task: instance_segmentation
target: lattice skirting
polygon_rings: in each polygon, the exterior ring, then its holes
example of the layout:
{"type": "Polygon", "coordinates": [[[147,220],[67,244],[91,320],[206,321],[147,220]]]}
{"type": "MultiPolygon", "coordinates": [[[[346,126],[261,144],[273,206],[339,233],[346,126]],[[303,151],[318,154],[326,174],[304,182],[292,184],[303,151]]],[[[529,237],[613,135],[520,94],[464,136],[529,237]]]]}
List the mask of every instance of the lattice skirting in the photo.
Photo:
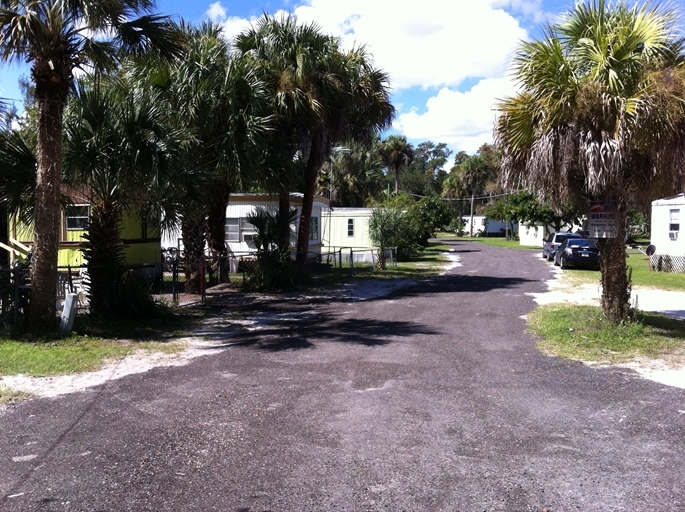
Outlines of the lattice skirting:
{"type": "Polygon", "coordinates": [[[659,254],[657,253],[650,256],[650,266],[652,270],[675,273],[685,273],[685,256],[677,255],[659,254]]]}

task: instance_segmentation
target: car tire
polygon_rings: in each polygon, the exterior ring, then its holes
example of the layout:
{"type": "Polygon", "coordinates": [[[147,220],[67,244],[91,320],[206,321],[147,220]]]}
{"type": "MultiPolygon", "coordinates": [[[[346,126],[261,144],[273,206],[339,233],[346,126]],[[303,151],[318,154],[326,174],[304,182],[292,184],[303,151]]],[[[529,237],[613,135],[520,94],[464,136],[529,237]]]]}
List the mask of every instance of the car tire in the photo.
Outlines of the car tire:
{"type": "Polygon", "coordinates": [[[561,269],[567,269],[568,267],[567,263],[564,257],[562,256],[560,259],[560,265],[561,269]]]}
{"type": "Polygon", "coordinates": [[[554,256],[553,261],[554,266],[559,266],[559,264],[556,257],[555,258],[554,256]]]}

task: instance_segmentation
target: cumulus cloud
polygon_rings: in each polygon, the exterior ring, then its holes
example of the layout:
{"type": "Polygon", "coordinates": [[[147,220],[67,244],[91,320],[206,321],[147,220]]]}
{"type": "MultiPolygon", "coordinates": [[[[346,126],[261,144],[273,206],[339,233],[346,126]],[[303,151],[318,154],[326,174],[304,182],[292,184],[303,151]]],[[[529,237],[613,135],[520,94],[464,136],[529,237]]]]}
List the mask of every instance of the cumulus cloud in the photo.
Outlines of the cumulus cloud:
{"type": "Polygon", "coordinates": [[[475,152],[483,143],[491,142],[493,125],[496,115],[495,109],[497,100],[513,94],[515,85],[507,78],[483,79],[468,90],[463,92],[445,87],[439,90],[437,94],[429,98],[425,105],[426,111],[421,113],[415,108],[399,115],[394,125],[395,128],[412,140],[429,140],[445,142],[455,151],[475,152]]]}
{"type": "MultiPolygon", "coordinates": [[[[348,49],[363,44],[373,56],[375,65],[389,74],[393,91],[402,92],[403,102],[395,105],[399,114],[393,128],[412,139],[446,142],[455,150],[475,151],[483,142],[490,142],[494,117],[493,106],[495,99],[511,94],[511,83],[505,78],[513,52],[521,40],[527,39],[528,35],[520,20],[536,23],[543,14],[540,0],[481,0],[450,2],[442,0],[422,0],[410,6],[391,0],[304,0],[293,6],[292,11],[301,23],[316,23],[324,31],[339,37],[343,47],[348,49]],[[420,104],[413,100],[422,97],[420,104]]],[[[214,3],[207,12],[213,20],[222,22],[226,33],[230,38],[255,21],[229,17],[220,3],[214,3]]]]}

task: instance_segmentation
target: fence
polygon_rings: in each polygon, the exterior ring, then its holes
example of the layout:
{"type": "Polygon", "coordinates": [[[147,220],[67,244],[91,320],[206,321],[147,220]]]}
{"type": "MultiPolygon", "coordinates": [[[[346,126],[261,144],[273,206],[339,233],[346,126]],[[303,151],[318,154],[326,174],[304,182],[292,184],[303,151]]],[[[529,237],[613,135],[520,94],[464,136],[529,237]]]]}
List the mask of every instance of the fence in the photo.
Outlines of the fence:
{"type": "Polygon", "coordinates": [[[18,266],[10,268],[4,267],[0,267],[0,320],[3,325],[17,325],[22,322],[25,316],[28,303],[30,287],[27,270],[18,266]]]}
{"type": "Polygon", "coordinates": [[[658,271],[673,273],[685,273],[685,256],[680,255],[656,254],[652,254],[649,259],[650,269],[658,271]]]}
{"type": "MultiPolygon", "coordinates": [[[[368,247],[363,248],[353,247],[328,247],[326,252],[322,252],[320,261],[330,264],[337,268],[344,268],[346,264],[349,268],[353,269],[355,263],[371,263],[375,269],[377,265],[378,248],[368,247]]],[[[386,263],[393,267],[397,266],[397,247],[385,248],[386,263]]]]}

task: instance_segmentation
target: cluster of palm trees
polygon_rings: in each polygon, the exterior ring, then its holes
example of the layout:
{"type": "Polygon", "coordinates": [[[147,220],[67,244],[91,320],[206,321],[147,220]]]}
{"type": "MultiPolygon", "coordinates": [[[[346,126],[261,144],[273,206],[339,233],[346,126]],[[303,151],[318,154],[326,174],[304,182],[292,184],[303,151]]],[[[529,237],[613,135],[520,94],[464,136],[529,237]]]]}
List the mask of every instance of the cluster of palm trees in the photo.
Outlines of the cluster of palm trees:
{"type": "MultiPolygon", "coordinates": [[[[316,24],[299,24],[293,16],[265,16],[229,44],[215,25],[189,26],[153,12],[151,0],[75,1],[50,0],[41,2],[0,1],[0,54],[3,60],[27,60],[31,65],[32,93],[23,127],[17,132],[2,133],[2,195],[9,207],[30,212],[35,231],[32,261],[32,288],[29,318],[34,327],[49,327],[54,323],[59,227],[63,184],[89,191],[91,203],[91,235],[88,241],[89,264],[118,258],[118,229],[122,218],[132,207],[163,216],[164,222],[181,224],[188,267],[193,273],[207,239],[210,251],[224,252],[225,209],[230,193],[240,190],[265,190],[280,194],[280,210],[286,218],[290,212],[289,193],[292,182],[303,181],[304,198],[299,225],[297,261],[303,262],[307,256],[311,208],[319,172],[334,146],[351,141],[362,144],[371,142],[391,122],[395,111],[389,100],[387,74],[377,69],[363,46],[343,51],[337,39],[322,32],[316,24]]],[[[285,225],[279,242],[288,248],[289,228],[285,225]]],[[[98,288],[98,276],[91,274],[92,288],[98,288]]]]}

